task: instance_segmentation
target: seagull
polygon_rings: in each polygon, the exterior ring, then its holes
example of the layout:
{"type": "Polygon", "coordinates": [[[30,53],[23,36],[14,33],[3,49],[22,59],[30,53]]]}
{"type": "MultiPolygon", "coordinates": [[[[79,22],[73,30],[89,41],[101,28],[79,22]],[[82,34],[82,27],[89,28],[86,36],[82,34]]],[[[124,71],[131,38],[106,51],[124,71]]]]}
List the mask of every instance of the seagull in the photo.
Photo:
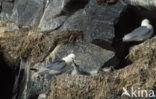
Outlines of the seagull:
{"type": "Polygon", "coordinates": [[[137,41],[143,41],[151,37],[153,33],[154,32],[153,27],[150,23],[151,22],[147,19],[143,19],[141,23],[141,26],[137,28],[130,33],[129,33],[123,37],[122,41],[124,42],[137,41]]]}
{"type": "Polygon", "coordinates": [[[69,55],[65,57],[60,60],[52,62],[52,64],[50,61],[50,64],[45,66],[43,66],[37,70],[37,72],[33,74],[32,78],[33,76],[33,78],[39,75],[50,74],[48,75],[60,74],[62,69],[67,65],[73,64],[72,63],[72,62],[75,58],[75,54],[69,54],[69,55]]]}

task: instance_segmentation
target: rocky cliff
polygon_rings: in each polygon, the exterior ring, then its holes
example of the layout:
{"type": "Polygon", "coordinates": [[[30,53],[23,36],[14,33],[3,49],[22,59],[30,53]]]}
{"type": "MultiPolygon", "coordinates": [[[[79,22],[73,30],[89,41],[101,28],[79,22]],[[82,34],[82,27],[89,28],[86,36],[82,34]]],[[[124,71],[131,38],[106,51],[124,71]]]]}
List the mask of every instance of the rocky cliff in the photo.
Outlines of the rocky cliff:
{"type": "Polygon", "coordinates": [[[0,40],[1,66],[2,64],[1,70],[11,71],[11,73],[5,72],[0,72],[1,75],[5,74],[10,76],[11,79],[6,78],[10,83],[4,86],[10,85],[9,91],[4,91],[6,95],[6,98],[10,97],[22,99],[36,99],[39,95],[39,99],[44,98],[53,99],[68,98],[66,99],[77,98],[87,98],[122,99],[129,98],[124,96],[122,98],[123,87],[130,91],[130,87],[139,88],[145,90],[155,90],[155,77],[156,55],[156,37],[154,36],[144,42],[134,42],[126,43],[122,42],[122,36],[139,26],[142,19],[146,17],[149,18],[153,26],[156,26],[155,22],[156,18],[148,15],[153,15],[154,9],[146,9],[138,7],[130,6],[120,1],[106,0],[108,4],[103,4],[104,1],[100,0],[0,0],[1,11],[0,14],[0,40]],[[72,69],[72,65],[67,65],[62,74],[50,76],[50,79],[40,74],[35,80],[31,77],[36,71],[33,70],[47,65],[47,60],[51,59],[50,61],[54,62],[61,59],[71,53],[75,53],[76,57],[75,61],[83,71],[89,73],[89,76],[83,75],[71,75],[67,72],[72,69]],[[113,67],[113,71],[107,72],[103,69],[113,67]],[[141,11],[138,13],[135,11],[141,11]]]}

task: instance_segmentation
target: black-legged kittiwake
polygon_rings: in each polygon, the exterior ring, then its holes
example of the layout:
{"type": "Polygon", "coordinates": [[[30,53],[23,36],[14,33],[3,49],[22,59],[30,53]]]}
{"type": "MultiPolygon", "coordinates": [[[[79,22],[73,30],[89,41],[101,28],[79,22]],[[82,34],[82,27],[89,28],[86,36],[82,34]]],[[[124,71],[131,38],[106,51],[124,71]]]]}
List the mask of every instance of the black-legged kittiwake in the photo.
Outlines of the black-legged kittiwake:
{"type": "Polygon", "coordinates": [[[75,58],[75,54],[69,54],[69,55],[61,59],[62,60],[55,61],[45,66],[42,66],[42,67],[38,69],[36,73],[34,73],[32,77],[35,77],[39,75],[48,74],[52,75],[56,74],[60,74],[64,67],[67,65],[71,64],[72,62],[75,58]]]}
{"type": "Polygon", "coordinates": [[[154,32],[153,27],[150,23],[151,22],[147,19],[143,19],[141,23],[141,26],[137,28],[131,32],[125,35],[122,40],[123,40],[123,42],[138,41],[143,41],[151,37],[153,33],[154,32]]]}

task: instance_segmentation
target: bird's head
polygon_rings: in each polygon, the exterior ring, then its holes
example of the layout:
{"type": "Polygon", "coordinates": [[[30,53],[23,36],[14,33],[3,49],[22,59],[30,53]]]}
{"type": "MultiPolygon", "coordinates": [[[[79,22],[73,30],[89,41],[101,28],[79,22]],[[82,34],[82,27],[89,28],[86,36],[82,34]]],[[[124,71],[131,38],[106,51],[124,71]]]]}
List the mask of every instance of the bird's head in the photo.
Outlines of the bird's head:
{"type": "Polygon", "coordinates": [[[75,59],[75,54],[72,53],[62,59],[63,60],[67,63],[65,64],[71,64],[75,59]]]}
{"type": "Polygon", "coordinates": [[[152,29],[152,25],[151,25],[149,20],[147,19],[143,19],[141,23],[141,26],[145,26],[150,29],[152,29]]]}

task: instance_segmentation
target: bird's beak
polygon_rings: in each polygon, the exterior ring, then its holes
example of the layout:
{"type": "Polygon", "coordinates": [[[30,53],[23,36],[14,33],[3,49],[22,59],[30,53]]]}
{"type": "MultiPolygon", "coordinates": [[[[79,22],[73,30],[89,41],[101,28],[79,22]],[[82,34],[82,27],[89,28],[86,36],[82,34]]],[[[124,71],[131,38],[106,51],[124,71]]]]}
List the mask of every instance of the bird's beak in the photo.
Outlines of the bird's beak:
{"type": "Polygon", "coordinates": [[[73,59],[72,63],[76,68],[77,66],[77,65],[73,59]]]}

